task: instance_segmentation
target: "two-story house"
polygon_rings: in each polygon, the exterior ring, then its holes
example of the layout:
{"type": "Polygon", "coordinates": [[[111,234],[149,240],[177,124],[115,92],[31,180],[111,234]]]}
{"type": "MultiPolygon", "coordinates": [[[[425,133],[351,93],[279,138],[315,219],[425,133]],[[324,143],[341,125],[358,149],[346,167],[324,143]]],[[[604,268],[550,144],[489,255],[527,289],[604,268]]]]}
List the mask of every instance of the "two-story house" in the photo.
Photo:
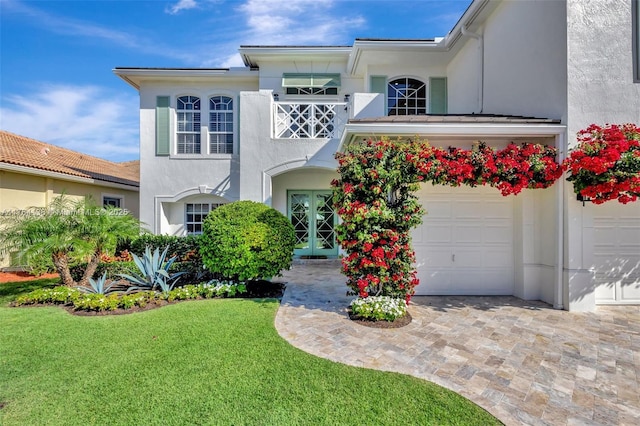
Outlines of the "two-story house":
{"type": "MultiPolygon", "coordinates": [[[[434,39],[356,39],[351,46],[240,46],[244,68],[218,69],[116,68],[115,73],[140,92],[140,142],[141,162],[140,215],[154,233],[180,235],[199,233],[204,216],[221,204],[242,199],[265,202],[288,216],[296,228],[298,256],[337,256],[339,252],[333,229],[338,220],[331,206],[330,181],[337,177],[334,152],[364,139],[384,137],[425,138],[434,146],[468,147],[481,140],[498,149],[510,142],[537,142],[558,147],[561,161],[576,142],[576,132],[592,123],[640,123],[639,0],[533,1],[475,0],[447,35],[434,39]]],[[[413,233],[421,283],[416,294],[514,295],[526,299],[540,299],[569,310],[592,310],[600,303],[640,303],[640,203],[594,205],[578,201],[570,184],[563,180],[547,190],[527,190],[515,197],[504,197],[494,188],[440,187],[424,184],[419,194],[428,212],[423,225],[413,233]]]]}

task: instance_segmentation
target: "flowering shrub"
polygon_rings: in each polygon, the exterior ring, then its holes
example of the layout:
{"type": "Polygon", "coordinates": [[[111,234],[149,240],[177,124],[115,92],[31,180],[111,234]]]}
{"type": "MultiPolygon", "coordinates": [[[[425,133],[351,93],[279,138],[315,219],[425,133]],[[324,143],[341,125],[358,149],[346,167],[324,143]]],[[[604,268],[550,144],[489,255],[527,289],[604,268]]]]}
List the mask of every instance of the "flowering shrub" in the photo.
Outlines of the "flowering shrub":
{"type": "Polygon", "coordinates": [[[168,292],[142,291],[129,294],[117,294],[113,293],[108,295],[93,293],[89,294],[83,293],[76,288],[71,288],[64,286],[60,286],[48,289],[39,289],[18,297],[11,306],[18,306],[42,304],[53,304],[71,306],[76,310],[93,311],[112,311],[118,309],[131,309],[135,307],[143,308],[149,304],[164,300],[170,301],[182,300],[205,299],[220,297],[233,297],[246,293],[246,283],[239,283],[213,280],[212,282],[195,285],[188,285],[174,289],[168,292]]]}
{"type": "Polygon", "coordinates": [[[351,303],[351,307],[352,313],[364,319],[393,321],[405,315],[407,311],[407,305],[405,300],[384,296],[370,296],[365,298],[360,298],[354,299],[351,303]]]}
{"type": "Polygon", "coordinates": [[[434,148],[425,141],[408,142],[383,140],[371,141],[350,145],[345,153],[336,153],[339,166],[340,179],[333,181],[335,207],[343,222],[336,227],[338,241],[346,253],[342,260],[343,272],[347,277],[347,285],[362,298],[373,296],[387,296],[409,301],[418,282],[413,264],[415,255],[411,247],[410,230],[422,222],[423,211],[414,193],[419,187],[420,181],[431,181],[435,184],[478,186],[486,184],[497,187],[503,195],[517,194],[525,188],[545,188],[551,186],[563,173],[562,167],[555,161],[556,149],[540,145],[525,144],[521,146],[510,144],[505,149],[496,151],[479,142],[472,150],[434,148]]]}
{"type": "Polygon", "coordinates": [[[634,124],[597,126],[593,124],[578,133],[578,146],[573,149],[563,166],[571,173],[567,180],[573,182],[575,192],[592,200],[596,205],[615,199],[624,204],[636,201],[640,193],[640,128],[634,124]]]}

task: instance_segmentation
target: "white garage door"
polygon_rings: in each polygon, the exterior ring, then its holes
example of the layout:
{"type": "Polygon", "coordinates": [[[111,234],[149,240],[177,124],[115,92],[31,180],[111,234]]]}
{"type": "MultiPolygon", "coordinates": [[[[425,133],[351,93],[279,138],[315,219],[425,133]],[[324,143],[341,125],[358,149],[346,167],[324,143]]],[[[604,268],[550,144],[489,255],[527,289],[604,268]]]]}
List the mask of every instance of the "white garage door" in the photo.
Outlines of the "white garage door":
{"type": "Polygon", "coordinates": [[[512,295],[514,286],[513,223],[513,197],[503,197],[498,190],[488,187],[477,188],[434,186],[424,183],[418,194],[423,205],[427,211],[423,224],[413,231],[413,243],[416,254],[420,284],[416,289],[416,294],[429,295],[512,295]]]}
{"type": "Polygon", "coordinates": [[[590,270],[595,271],[596,289],[595,295],[597,304],[640,304],[640,202],[631,203],[624,205],[613,201],[600,205],[586,205],[593,218],[593,258],[590,270]]]}

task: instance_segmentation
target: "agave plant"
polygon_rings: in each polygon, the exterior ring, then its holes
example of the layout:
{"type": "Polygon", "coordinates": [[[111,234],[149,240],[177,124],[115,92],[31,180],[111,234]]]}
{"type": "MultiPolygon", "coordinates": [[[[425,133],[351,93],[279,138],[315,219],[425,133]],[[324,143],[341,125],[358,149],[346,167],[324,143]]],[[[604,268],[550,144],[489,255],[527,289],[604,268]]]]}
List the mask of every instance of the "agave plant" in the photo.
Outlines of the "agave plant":
{"type": "Polygon", "coordinates": [[[175,261],[178,256],[174,256],[165,262],[169,247],[168,245],[160,255],[158,247],[152,253],[149,246],[146,246],[144,256],[140,257],[133,253],[133,260],[141,274],[135,274],[131,275],[125,274],[117,274],[135,285],[129,288],[129,291],[146,290],[154,290],[158,289],[163,292],[171,291],[179,277],[185,273],[180,272],[170,275],[169,270],[171,266],[175,261]]]}
{"type": "Polygon", "coordinates": [[[110,285],[106,286],[106,271],[101,277],[96,280],[92,278],[88,280],[90,287],[80,286],[75,287],[81,291],[85,293],[89,293],[100,294],[104,295],[116,291],[112,290],[114,283],[110,285]]]}

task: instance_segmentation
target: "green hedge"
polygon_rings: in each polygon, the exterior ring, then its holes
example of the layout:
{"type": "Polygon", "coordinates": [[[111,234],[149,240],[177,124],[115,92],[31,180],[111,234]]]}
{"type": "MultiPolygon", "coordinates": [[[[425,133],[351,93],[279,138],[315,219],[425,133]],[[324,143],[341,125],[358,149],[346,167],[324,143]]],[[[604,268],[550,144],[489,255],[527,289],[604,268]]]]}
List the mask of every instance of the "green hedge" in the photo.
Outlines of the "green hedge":
{"type": "Polygon", "coordinates": [[[261,203],[249,201],[237,201],[217,208],[208,215],[203,224],[203,233],[200,238],[200,251],[204,265],[214,274],[219,274],[224,278],[239,281],[262,279],[268,279],[279,274],[281,270],[290,268],[295,242],[294,228],[288,219],[278,211],[261,203]]]}
{"type": "Polygon", "coordinates": [[[143,255],[148,245],[153,253],[156,248],[162,251],[169,245],[168,257],[178,256],[178,261],[183,261],[192,259],[199,256],[198,247],[199,236],[176,236],[162,235],[142,234],[138,239],[121,244],[118,248],[118,253],[124,250],[128,250],[131,253],[139,256],[143,255]]]}

